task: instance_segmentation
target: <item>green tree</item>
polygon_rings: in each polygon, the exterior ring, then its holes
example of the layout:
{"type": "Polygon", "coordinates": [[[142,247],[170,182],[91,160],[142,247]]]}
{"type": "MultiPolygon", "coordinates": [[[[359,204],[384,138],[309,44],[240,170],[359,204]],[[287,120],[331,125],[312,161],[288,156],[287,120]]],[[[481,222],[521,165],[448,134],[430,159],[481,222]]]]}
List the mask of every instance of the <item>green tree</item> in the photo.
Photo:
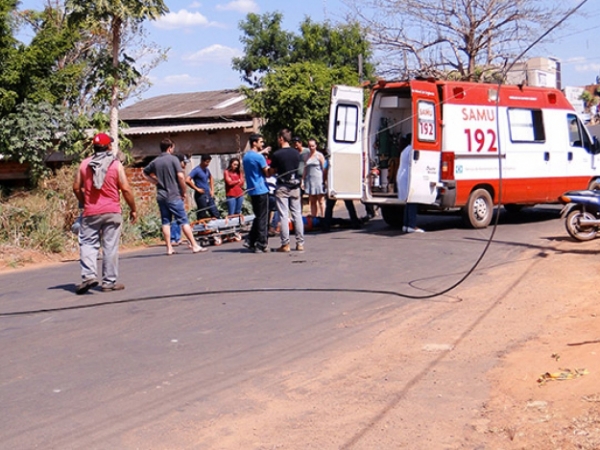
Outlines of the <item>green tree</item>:
{"type": "Polygon", "coordinates": [[[15,111],[5,116],[0,119],[0,147],[3,155],[17,162],[28,164],[33,186],[49,172],[45,162],[50,151],[61,151],[67,155],[80,154],[82,149],[81,144],[84,140],[83,131],[83,123],[78,126],[77,121],[66,108],[45,102],[36,103],[26,100],[16,106],[15,111]],[[57,139],[58,135],[62,135],[62,139],[57,139]]]}
{"type": "Polygon", "coordinates": [[[327,67],[332,68],[349,66],[358,72],[358,60],[362,56],[364,78],[371,79],[374,73],[374,67],[371,62],[372,52],[365,33],[356,22],[334,26],[328,22],[316,23],[307,18],[300,24],[300,35],[284,31],[281,24],[283,17],[280,13],[267,13],[261,16],[256,14],[248,14],[245,21],[240,21],[239,28],[243,34],[240,40],[244,45],[244,56],[233,59],[232,67],[241,73],[243,81],[254,87],[261,87],[262,77],[271,72],[277,67],[283,67],[291,63],[314,61],[323,63],[327,67]]]}
{"type": "Polygon", "coordinates": [[[19,77],[21,72],[18,55],[18,51],[19,47],[18,42],[14,37],[14,29],[15,25],[13,17],[17,6],[17,0],[3,0],[0,4],[0,118],[14,109],[19,97],[18,90],[19,77]]]}
{"type": "Polygon", "coordinates": [[[292,51],[290,57],[291,62],[301,62],[305,61],[322,62],[328,67],[351,67],[357,69],[358,60],[360,56],[363,60],[362,75],[364,79],[371,79],[374,75],[374,66],[370,61],[372,57],[371,45],[368,40],[366,34],[356,22],[332,26],[329,22],[321,23],[312,22],[308,17],[300,25],[301,34],[293,38],[292,51]]]}
{"type": "Polygon", "coordinates": [[[300,34],[285,32],[281,27],[282,16],[278,12],[262,15],[250,14],[238,25],[244,34],[241,40],[244,44],[244,56],[233,59],[233,67],[242,73],[242,78],[251,88],[243,88],[250,110],[267,121],[261,130],[272,143],[278,130],[288,126],[295,134],[305,138],[314,137],[323,145],[327,136],[329,105],[332,86],[336,84],[360,85],[361,78],[373,79],[374,66],[371,62],[372,54],[366,34],[356,22],[335,26],[328,22],[316,23],[307,18],[300,24],[300,34]],[[359,75],[359,58],[363,61],[362,74],[359,75]]]}
{"type": "Polygon", "coordinates": [[[239,58],[233,58],[232,65],[235,70],[241,72],[243,81],[256,88],[261,85],[261,77],[269,72],[276,64],[285,65],[290,62],[291,47],[294,37],[291,33],[284,31],[281,24],[283,17],[281,13],[267,13],[261,16],[253,13],[247,15],[246,20],[239,23],[239,29],[244,33],[240,39],[244,46],[244,56],[239,58]]]}
{"type": "MultiPolygon", "coordinates": [[[[124,74],[131,74],[135,69],[132,64],[133,60],[123,52],[122,41],[124,32],[128,28],[134,31],[138,30],[146,20],[154,20],[166,13],[168,9],[163,0],[67,0],[67,8],[70,20],[84,27],[88,26],[93,32],[104,32],[110,52],[110,70],[104,65],[100,64],[102,76],[110,87],[110,134],[115,140],[113,151],[118,152],[118,109],[121,99],[119,94],[122,88],[121,82],[124,78],[124,74]]],[[[133,77],[140,74],[133,72],[133,77]]]]}
{"type": "Polygon", "coordinates": [[[268,119],[262,130],[268,142],[274,142],[277,132],[282,128],[286,127],[292,129],[294,133],[306,139],[311,137],[317,139],[320,145],[324,145],[327,137],[329,107],[331,87],[336,84],[357,85],[358,77],[355,70],[349,66],[330,68],[322,62],[300,62],[290,64],[284,67],[278,67],[263,77],[263,89],[243,88],[244,92],[247,96],[250,109],[259,116],[268,119]]]}

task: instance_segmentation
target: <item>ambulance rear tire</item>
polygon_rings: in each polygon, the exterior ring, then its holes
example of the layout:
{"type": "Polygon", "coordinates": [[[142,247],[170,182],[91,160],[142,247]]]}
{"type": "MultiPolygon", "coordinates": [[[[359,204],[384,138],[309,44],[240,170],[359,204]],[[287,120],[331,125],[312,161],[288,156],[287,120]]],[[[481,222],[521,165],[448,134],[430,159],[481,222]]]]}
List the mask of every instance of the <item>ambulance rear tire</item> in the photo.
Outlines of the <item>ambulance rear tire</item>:
{"type": "Polygon", "coordinates": [[[600,180],[596,179],[591,182],[590,183],[588,190],[600,190],[600,180]]]}
{"type": "Polygon", "coordinates": [[[470,194],[467,204],[463,208],[463,217],[466,225],[476,229],[485,228],[490,224],[493,213],[493,202],[490,193],[485,189],[477,189],[470,194]]]}
{"type": "Polygon", "coordinates": [[[401,228],[404,224],[404,206],[384,206],[383,204],[380,208],[382,217],[386,223],[388,225],[393,228],[401,228]]]}

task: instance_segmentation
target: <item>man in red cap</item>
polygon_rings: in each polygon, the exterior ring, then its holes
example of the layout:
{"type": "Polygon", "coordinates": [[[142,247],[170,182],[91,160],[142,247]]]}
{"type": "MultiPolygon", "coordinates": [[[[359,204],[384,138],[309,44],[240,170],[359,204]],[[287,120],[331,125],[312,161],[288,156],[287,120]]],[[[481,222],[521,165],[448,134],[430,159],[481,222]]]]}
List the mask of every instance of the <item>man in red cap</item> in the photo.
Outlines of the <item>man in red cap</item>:
{"type": "Polygon", "coordinates": [[[94,155],[83,160],[80,165],[74,180],[73,191],[83,209],[81,225],[79,230],[80,260],[82,283],[76,286],[76,294],[81,295],[99,284],[97,273],[97,259],[99,250],[102,246],[102,291],[107,292],[124,289],[124,285],[117,283],[118,271],[118,250],[122,221],[122,212],[120,204],[120,194],[122,194],[130,209],[130,219],[132,223],[136,221],[137,217],[134,195],[126,177],[124,167],[111,151],[112,138],[104,133],[98,133],[93,138],[94,155]]]}

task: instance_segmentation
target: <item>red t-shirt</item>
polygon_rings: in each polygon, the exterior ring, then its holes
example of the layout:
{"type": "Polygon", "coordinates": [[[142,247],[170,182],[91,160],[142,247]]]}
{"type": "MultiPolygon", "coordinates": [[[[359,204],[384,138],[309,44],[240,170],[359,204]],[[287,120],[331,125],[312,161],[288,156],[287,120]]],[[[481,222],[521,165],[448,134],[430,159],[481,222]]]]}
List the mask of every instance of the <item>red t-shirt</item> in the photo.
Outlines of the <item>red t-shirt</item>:
{"type": "Polygon", "coordinates": [[[224,174],[225,182],[225,193],[227,197],[239,197],[243,196],[244,192],[242,187],[243,183],[243,178],[241,173],[225,170],[224,174]]]}

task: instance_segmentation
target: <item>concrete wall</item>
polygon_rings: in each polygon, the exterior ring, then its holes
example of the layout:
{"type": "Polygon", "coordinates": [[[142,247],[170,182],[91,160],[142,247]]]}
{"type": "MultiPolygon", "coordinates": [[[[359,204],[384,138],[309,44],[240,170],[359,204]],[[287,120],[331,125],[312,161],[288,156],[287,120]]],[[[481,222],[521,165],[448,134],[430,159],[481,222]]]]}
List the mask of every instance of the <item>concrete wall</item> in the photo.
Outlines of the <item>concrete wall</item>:
{"type": "Polygon", "coordinates": [[[175,153],[182,153],[189,156],[207,154],[215,155],[220,154],[234,154],[242,151],[247,148],[248,140],[251,133],[242,131],[241,129],[235,129],[233,130],[199,131],[191,132],[139,135],[130,137],[133,143],[133,147],[131,151],[133,157],[138,161],[150,156],[156,156],[160,154],[160,141],[165,138],[170,138],[176,143],[175,153]]]}

